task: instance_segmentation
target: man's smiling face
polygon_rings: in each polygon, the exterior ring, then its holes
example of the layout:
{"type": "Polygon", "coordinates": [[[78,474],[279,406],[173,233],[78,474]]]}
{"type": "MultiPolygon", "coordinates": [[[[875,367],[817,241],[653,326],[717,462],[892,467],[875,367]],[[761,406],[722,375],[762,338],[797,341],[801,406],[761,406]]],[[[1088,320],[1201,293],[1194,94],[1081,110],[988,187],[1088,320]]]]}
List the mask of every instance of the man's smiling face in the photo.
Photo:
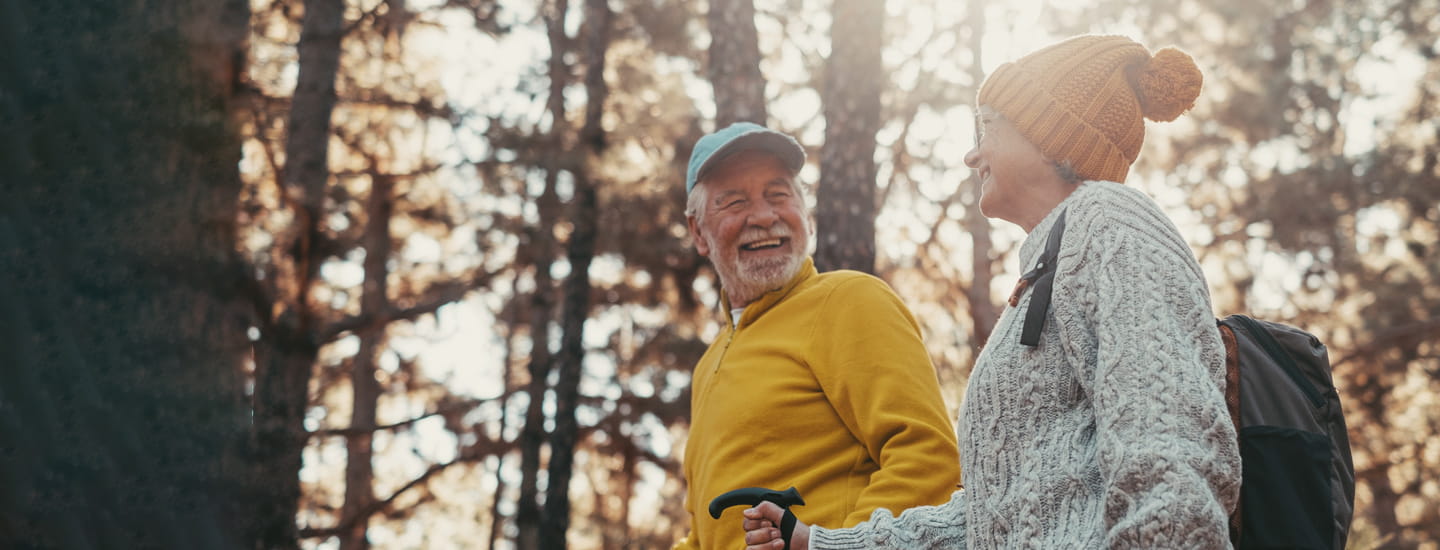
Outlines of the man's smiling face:
{"type": "Polygon", "coordinates": [[[722,286],[729,296],[731,307],[743,307],[766,292],[783,286],[803,264],[809,233],[803,197],[799,196],[792,174],[778,157],[760,150],[746,150],[733,155],[708,171],[694,192],[706,194],[698,212],[689,219],[698,252],[710,259],[719,274],[722,286]]]}

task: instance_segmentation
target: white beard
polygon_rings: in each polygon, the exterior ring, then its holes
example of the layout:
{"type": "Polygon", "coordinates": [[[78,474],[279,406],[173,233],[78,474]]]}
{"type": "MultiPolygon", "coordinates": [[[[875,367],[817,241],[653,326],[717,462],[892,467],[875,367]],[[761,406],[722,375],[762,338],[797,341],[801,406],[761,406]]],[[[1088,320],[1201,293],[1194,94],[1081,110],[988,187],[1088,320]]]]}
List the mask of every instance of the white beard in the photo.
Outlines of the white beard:
{"type": "Polygon", "coordinates": [[[730,294],[732,304],[742,301],[748,303],[768,292],[782,287],[798,272],[803,256],[798,253],[783,257],[740,262],[739,269],[740,273],[731,274],[721,273],[721,286],[730,294]]]}
{"type": "Polygon", "coordinates": [[[738,253],[732,251],[723,261],[712,261],[719,275],[722,288],[728,295],[732,306],[742,303],[747,304],[769,291],[775,290],[785,285],[800,269],[805,255],[803,249],[792,242],[791,246],[796,247],[794,253],[781,257],[746,259],[738,259],[738,253]]]}
{"type": "Polygon", "coordinates": [[[772,238],[787,238],[791,253],[781,256],[751,257],[742,258],[739,250],[733,246],[721,248],[717,242],[702,235],[712,253],[710,259],[719,276],[722,289],[728,296],[731,307],[736,307],[740,304],[748,304],[768,292],[781,288],[795,276],[804,262],[810,230],[808,224],[803,225],[795,232],[783,223],[778,223],[768,229],[746,228],[733,240],[737,243],[751,242],[772,238]]]}

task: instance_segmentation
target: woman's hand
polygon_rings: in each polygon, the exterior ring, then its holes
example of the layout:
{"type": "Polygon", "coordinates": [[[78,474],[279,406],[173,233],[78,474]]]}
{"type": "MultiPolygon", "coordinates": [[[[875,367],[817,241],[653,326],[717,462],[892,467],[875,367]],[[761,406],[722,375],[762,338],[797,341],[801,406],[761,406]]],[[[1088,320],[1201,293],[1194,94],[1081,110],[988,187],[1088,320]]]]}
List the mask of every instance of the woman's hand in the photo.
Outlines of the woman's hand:
{"type": "MultiPolygon", "coordinates": [[[[784,512],[778,505],[767,501],[744,511],[743,527],[746,531],[745,541],[748,550],[780,550],[786,547],[779,528],[784,512]]],[[[797,520],[791,535],[790,550],[808,550],[809,527],[797,520]]]]}

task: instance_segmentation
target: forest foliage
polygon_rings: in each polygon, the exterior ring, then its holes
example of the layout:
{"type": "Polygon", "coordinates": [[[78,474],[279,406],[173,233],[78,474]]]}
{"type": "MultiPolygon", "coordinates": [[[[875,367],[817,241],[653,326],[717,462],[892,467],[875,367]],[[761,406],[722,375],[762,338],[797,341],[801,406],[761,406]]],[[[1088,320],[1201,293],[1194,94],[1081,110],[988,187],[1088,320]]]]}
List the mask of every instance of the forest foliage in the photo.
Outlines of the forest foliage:
{"type": "MultiPolygon", "coordinates": [[[[211,182],[193,197],[149,187],[123,197],[106,232],[133,223],[134,235],[91,243],[94,262],[142,262],[161,253],[133,243],[145,238],[216,257],[202,271],[215,285],[169,289],[168,303],[203,303],[186,319],[140,318],[152,339],[173,328],[189,351],[133,379],[174,376],[185,395],[211,395],[229,432],[179,427],[228,454],[212,457],[236,478],[185,470],[184,475],[236,491],[238,548],[666,548],[687,529],[680,462],[688,423],[690,368],[720,328],[717,275],[694,250],[684,222],[683,167],[697,138],[733,120],[759,121],[797,136],[811,159],[800,177],[812,189],[818,264],[870,271],[886,280],[916,313],[952,412],[1016,273],[1020,230],[979,216],[972,176],[961,160],[974,139],[974,98],[987,70],[1056,39],[1079,33],[1120,33],[1155,48],[1174,45],[1195,56],[1206,85],[1193,111],[1172,124],[1153,125],[1129,184],[1149,192],[1176,221],[1206,270],[1218,315],[1242,312],[1307,328],[1327,343],[1350,424],[1358,488],[1351,548],[1440,548],[1440,253],[1440,2],[1425,0],[1255,2],[1251,0],[948,2],[936,0],[248,0],[248,36],[240,40],[233,0],[227,17],[183,8],[159,23],[136,15],[82,20],[111,45],[152,44],[120,56],[141,61],[98,74],[118,83],[128,70],[176,89],[95,106],[125,112],[122,145],[80,135],[87,152],[136,159],[146,135],[184,150],[149,164],[158,179],[211,182]],[[176,27],[177,50],[121,31],[176,27]],[[191,381],[181,363],[202,356],[223,380],[191,381]],[[145,62],[185,58],[202,70],[175,76],[145,62]],[[175,132],[140,112],[208,123],[175,132]],[[149,217],[145,211],[203,205],[202,215],[149,217]],[[196,32],[192,22],[228,21],[229,34],[196,32]]],[[[125,274],[51,292],[43,280],[85,270],[59,263],[6,277],[7,299],[40,288],[30,309],[0,309],[10,322],[66,307],[59,294],[124,286],[125,274]]],[[[4,161],[28,178],[84,181],[39,129],[11,136],[4,161]]],[[[8,208],[0,232],[12,266],[33,250],[47,255],[82,236],[38,233],[34,214],[8,208]]],[[[0,115],[13,122],[38,111],[79,135],[64,96],[0,92],[0,115]]],[[[84,187],[21,187],[10,202],[89,216],[84,187]]],[[[8,77],[77,78],[8,62],[8,77]]],[[[44,52],[59,38],[0,26],[44,52]]],[[[2,3],[12,16],[55,25],[52,14],[2,3]]],[[[142,284],[161,289],[164,272],[140,271],[142,284]]],[[[110,301],[94,326],[120,322],[110,301]]],[[[96,173],[132,173],[121,162],[96,173]]],[[[124,338],[96,329],[99,344],[124,338]]],[[[30,380],[6,371],[5,385],[30,380]]]]}

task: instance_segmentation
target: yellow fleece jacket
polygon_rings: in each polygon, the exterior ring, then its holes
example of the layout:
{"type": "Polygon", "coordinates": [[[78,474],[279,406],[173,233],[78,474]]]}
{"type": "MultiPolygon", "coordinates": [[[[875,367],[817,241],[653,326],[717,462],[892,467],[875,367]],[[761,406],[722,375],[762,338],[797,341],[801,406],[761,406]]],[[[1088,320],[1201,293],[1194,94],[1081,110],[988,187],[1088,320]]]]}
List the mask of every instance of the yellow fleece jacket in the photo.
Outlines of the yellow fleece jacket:
{"type": "Polygon", "coordinates": [[[706,511],[712,498],[733,489],[756,486],[781,490],[795,486],[807,504],[791,508],[802,522],[828,527],[849,527],[868,519],[873,510],[882,507],[896,514],[911,507],[944,503],[959,483],[959,464],[955,435],[917,325],[911,313],[884,281],[852,270],[818,274],[808,257],[798,274],[782,288],[765,295],[748,306],[735,327],[730,321],[728,301],[722,304],[728,324],[696,366],[692,381],[692,423],[683,461],[688,488],[685,506],[691,515],[692,531],[675,549],[743,549],[742,507],[727,509],[717,521],[706,511]]]}

